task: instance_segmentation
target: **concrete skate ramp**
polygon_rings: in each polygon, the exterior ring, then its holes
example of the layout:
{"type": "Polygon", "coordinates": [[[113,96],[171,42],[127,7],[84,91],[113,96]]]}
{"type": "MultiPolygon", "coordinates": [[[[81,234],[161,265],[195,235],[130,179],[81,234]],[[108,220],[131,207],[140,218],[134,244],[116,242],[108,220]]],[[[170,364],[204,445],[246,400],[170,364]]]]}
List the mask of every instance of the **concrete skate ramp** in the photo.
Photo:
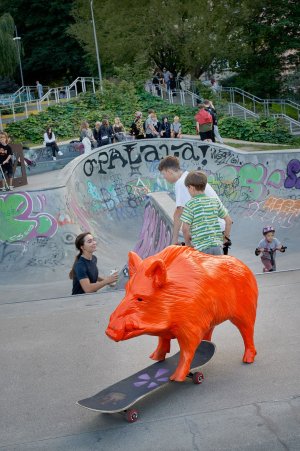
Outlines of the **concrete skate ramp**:
{"type": "MultiPolygon", "coordinates": [[[[211,145],[195,140],[144,140],[117,144],[98,149],[87,155],[76,158],[58,174],[53,173],[42,175],[40,186],[32,177],[26,190],[0,195],[0,264],[1,302],[67,296],[72,288],[68,273],[75,257],[74,240],[79,232],[89,230],[98,238],[97,256],[100,273],[106,274],[113,268],[123,269],[126,264],[128,251],[133,249],[143,257],[155,253],[170,243],[172,226],[173,188],[162,179],[157,169],[159,160],[167,155],[179,156],[183,170],[203,169],[207,172],[210,182],[228,208],[234,221],[231,238],[233,243],[230,253],[240,258],[256,272],[261,272],[260,259],[253,254],[261,235],[262,226],[273,225],[276,229],[276,235],[288,248],[286,253],[277,256],[277,266],[280,271],[299,267],[300,235],[300,152],[243,152],[221,145],[211,145]],[[150,194],[164,192],[160,195],[150,194]]],[[[124,285],[123,274],[118,288],[124,285]]]]}

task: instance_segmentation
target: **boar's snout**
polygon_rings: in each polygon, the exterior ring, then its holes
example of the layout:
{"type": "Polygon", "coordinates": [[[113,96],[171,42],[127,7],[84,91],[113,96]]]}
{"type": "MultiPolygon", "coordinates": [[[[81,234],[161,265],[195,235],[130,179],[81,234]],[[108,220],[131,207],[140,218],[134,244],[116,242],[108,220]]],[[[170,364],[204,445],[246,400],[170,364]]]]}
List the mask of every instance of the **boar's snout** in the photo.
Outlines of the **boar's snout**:
{"type": "Polygon", "coordinates": [[[142,332],[137,315],[128,315],[122,318],[112,315],[108,326],[105,332],[107,336],[115,341],[119,341],[128,339],[141,334],[142,332]]]}
{"type": "Polygon", "coordinates": [[[109,326],[108,326],[105,332],[108,337],[117,342],[118,341],[122,340],[124,334],[124,330],[118,330],[114,329],[109,326]]]}
{"type": "Polygon", "coordinates": [[[120,319],[121,318],[115,317],[116,318],[111,317],[107,328],[105,332],[107,336],[115,341],[119,341],[123,339],[125,331],[125,321],[120,319]]]}

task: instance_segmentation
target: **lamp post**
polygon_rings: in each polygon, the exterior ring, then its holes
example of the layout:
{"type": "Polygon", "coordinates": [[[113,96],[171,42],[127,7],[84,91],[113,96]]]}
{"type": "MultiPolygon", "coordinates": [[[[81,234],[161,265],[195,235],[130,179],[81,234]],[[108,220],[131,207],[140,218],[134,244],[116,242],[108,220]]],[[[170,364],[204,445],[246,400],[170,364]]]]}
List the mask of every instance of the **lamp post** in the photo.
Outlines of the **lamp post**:
{"type": "Polygon", "coordinates": [[[101,93],[103,89],[102,84],[102,76],[100,59],[99,54],[97,39],[95,23],[93,9],[93,0],[90,0],[90,5],[91,13],[93,28],[94,37],[96,54],[98,70],[99,79],[100,83],[100,87],[101,93]]]}
{"type": "Polygon", "coordinates": [[[20,73],[22,86],[24,86],[24,81],[22,67],[21,59],[20,46],[21,37],[19,37],[17,32],[17,28],[15,26],[15,30],[16,36],[12,39],[17,42],[16,43],[18,52],[19,65],[20,69],[20,73]]]}

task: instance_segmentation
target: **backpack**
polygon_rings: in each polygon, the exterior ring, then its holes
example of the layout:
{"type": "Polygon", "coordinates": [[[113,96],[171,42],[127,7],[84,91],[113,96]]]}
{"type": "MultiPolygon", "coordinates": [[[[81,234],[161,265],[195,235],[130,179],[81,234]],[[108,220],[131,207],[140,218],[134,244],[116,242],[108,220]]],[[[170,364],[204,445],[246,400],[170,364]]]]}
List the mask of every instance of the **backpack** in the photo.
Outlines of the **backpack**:
{"type": "MultiPolygon", "coordinates": [[[[195,116],[195,120],[199,123],[199,125],[207,124],[211,124],[212,126],[213,120],[212,115],[206,110],[205,109],[201,109],[195,116]]],[[[212,130],[212,127],[211,128],[212,130]]]]}

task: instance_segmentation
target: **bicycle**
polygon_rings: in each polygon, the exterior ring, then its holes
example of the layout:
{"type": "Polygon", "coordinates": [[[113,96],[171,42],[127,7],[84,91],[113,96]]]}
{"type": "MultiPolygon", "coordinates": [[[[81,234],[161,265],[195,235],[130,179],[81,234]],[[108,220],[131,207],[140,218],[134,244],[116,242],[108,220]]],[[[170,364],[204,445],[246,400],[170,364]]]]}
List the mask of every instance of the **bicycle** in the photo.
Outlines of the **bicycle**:
{"type": "Polygon", "coordinates": [[[275,249],[269,248],[256,248],[255,251],[255,255],[258,256],[262,253],[261,259],[264,266],[263,268],[263,272],[272,272],[276,271],[276,269],[275,254],[277,250],[283,253],[284,253],[287,248],[287,246],[282,246],[279,248],[273,248],[275,249]],[[264,254],[269,254],[270,258],[269,259],[266,255],[265,257],[264,254]]]}

